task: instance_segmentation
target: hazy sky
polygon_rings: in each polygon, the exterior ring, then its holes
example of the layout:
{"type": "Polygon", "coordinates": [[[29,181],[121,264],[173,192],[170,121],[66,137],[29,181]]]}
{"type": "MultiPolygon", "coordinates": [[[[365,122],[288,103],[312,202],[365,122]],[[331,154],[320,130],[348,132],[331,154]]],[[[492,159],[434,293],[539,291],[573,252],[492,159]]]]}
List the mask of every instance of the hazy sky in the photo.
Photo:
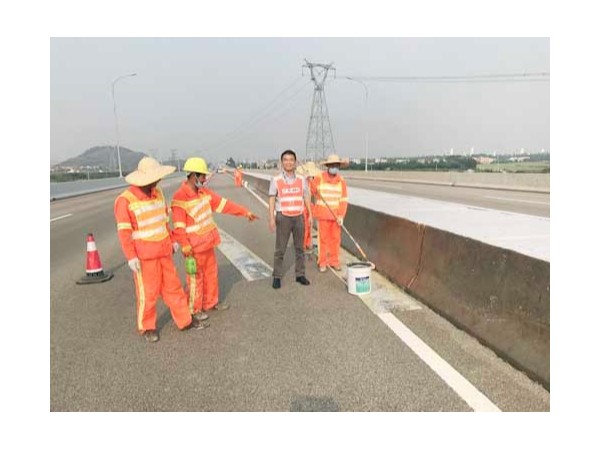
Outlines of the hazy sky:
{"type": "Polygon", "coordinates": [[[167,158],[173,148],[183,157],[195,155],[214,161],[230,156],[241,159],[276,158],[283,149],[294,148],[303,157],[314,90],[307,69],[302,77],[304,61],[335,64],[336,72],[330,72],[325,89],[336,152],[343,156],[365,156],[365,127],[369,132],[369,156],[406,156],[447,153],[452,147],[455,154],[471,150],[509,153],[524,148],[529,151],[550,150],[550,81],[489,82],[397,82],[367,81],[369,100],[366,115],[364,87],[342,77],[428,77],[550,72],[549,38],[51,38],[51,163],[59,162],[96,145],[115,145],[116,139],[111,84],[116,77],[136,71],[137,76],[119,80],[115,87],[121,146],[167,158]]]}

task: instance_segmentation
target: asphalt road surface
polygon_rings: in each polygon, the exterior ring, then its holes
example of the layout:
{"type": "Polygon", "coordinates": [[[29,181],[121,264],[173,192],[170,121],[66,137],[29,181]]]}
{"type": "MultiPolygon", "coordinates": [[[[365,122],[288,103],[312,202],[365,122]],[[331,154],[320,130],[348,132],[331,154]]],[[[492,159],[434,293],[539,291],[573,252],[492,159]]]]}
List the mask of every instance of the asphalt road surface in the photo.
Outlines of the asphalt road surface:
{"type": "MultiPolygon", "coordinates": [[[[119,247],[113,215],[113,203],[120,189],[50,203],[50,279],[50,411],[473,411],[472,397],[452,385],[452,376],[441,363],[436,370],[360,299],[347,293],[346,287],[333,272],[319,273],[313,259],[306,266],[311,285],[304,287],[294,281],[292,248],[288,248],[285,260],[286,273],[281,290],[273,291],[270,277],[248,282],[232,262],[218,250],[220,300],[229,302],[231,309],[210,313],[211,328],[179,332],[163,303],[159,302],[159,343],[147,344],[136,332],[133,278],[119,247]],[[115,274],[109,282],[90,285],[75,285],[85,273],[86,233],[93,232],[104,269],[115,274]]],[[[391,309],[390,320],[404,324],[445,363],[463,377],[475,392],[501,411],[550,411],[550,393],[498,357],[494,353],[413,299],[417,309],[391,309]]],[[[231,176],[216,175],[210,185],[221,195],[246,206],[261,217],[252,224],[242,218],[216,215],[218,226],[271,266],[273,261],[274,235],[268,231],[266,207],[245,188],[235,188],[231,176]]],[[[161,185],[169,199],[181,180],[173,180],[161,185]]],[[[181,254],[175,256],[182,281],[184,277],[181,254]]]]}

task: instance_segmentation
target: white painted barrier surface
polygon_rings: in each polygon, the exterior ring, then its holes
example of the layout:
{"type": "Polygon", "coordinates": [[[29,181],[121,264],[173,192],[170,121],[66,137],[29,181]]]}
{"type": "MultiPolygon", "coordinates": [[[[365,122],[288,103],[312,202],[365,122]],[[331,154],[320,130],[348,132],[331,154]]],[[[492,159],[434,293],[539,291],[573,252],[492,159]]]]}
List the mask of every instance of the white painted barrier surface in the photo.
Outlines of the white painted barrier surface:
{"type": "Polygon", "coordinates": [[[550,261],[550,219],[548,218],[438,201],[382,192],[349,187],[348,191],[350,203],[409,220],[413,222],[448,231],[452,233],[511,250],[545,261],[550,261]]]}

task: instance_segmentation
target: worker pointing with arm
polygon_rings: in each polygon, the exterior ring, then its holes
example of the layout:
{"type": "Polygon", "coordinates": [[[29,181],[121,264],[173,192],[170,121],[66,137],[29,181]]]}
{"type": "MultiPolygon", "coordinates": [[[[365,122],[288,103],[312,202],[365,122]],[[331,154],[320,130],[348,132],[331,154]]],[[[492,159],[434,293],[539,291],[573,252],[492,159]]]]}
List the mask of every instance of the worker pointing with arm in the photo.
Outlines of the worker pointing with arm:
{"type": "Polygon", "coordinates": [[[259,218],[244,207],[222,197],[206,187],[206,180],[210,173],[204,159],[197,157],[192,157],[186,161],[183,169],[187,174],[187,178],[175,193],[171,205],[175,240],[180,244],[184,256],[194,258],[196,262],[196,274],[187,273],[186,277],[188,292],[188,309],[198,320],[204,320],[209,317],[205,312],[213,309],[222,310],[228,309],[229,305],[219,303],[218,278],[218,269],[215,252],[215,248],[221,241],[217,227],[213,219],[213,212],[245,217],[251,222],[259,218]]]}
{"type": "Polygon", "coordinates": [[[177,246],[172,239],[168,224],[167,206],[162,191],[157,185],[162,178],[175,171],[175,167],[160,165],[154,158],[146,157],[140,160],[137,170],[129,174],[125,179],[131,186],[117,197],[115,201],[114,211],[120,243],[133,275],[136,290],[137,304],[137,328],[147,342],[155,342],[159,340],[156,324],[157,315],[156,308],[157,300],[160,294],[169,308],[175,324],[182,330],[193,328],[204,328],[208,326],[193,318],[187,308],[186,296],[176,272],[172,256],[177,246]]]}

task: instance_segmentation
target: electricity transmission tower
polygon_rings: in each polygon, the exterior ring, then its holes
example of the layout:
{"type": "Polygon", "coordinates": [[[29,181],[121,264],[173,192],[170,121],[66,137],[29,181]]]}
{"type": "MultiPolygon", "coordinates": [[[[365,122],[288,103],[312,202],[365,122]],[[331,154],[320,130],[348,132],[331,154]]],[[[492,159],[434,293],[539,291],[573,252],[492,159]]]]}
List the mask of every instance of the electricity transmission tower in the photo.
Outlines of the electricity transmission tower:
{"type": "Polygon", "coordinates": [[[325,96],[324,86],[329,70],[336,70],[331,66],[334,64],[318,64],[309,62],[305,59],[306,65],[302,66],[310,68],[311,79],[315,85],[309,125],[306,142],[306,160],[316,162],[323,159],[328,155],[335,151],[334,144],[325,96]]]}

